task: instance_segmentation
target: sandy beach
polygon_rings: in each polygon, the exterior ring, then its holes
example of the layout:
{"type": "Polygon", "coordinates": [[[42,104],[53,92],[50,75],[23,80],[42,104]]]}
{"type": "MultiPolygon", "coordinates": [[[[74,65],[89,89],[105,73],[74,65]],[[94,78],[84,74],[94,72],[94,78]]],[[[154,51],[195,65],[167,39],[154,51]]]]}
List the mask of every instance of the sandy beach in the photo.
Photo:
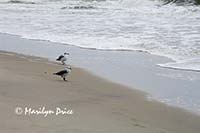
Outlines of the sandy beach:
{"type": "Polygon", "coordinates": [[[81,69],[73,67],[73,70],[69,77],[67,82],[65,82],[59,77],[52,75],[52,73],[61,70],[62,66],[41,58],[31,57],[10,53],[0,52],[0,62],[0,110],[0,132],[9,133],[13,132],[16,133],[36,133],[42,133],[46,132],[51,133],[106,133],[110,132],[117,133],[179,133],[199,133],[200,129],[200,117],[194,114],[185,111],[181,109],[168,106],[155,101],[147,101],[145,93],[131,89],[121,85],[112,83],[91,74],[81,69]],[[16,107],[21,107],[22,111],[26,108],[38,109],[44,107],[48,110],[55,110],[57,107],[62,109],[66,108],[74,112],[71,114],[60,115],[50,114],[48,116],[33,114],[28,115],[23,112],[21,114],[16,114],[16,107]]]}

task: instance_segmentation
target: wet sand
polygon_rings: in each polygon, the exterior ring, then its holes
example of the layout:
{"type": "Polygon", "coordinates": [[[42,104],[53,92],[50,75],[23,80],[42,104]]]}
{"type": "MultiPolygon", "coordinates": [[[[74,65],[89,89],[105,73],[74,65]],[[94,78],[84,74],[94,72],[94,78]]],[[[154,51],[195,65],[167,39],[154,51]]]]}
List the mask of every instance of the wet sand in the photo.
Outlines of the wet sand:
{"type": "Polygon", "coordinates": [[[147,101],[145,93],[131,89],[121,85],[109,82],[101,78],[95,76],[79,68],[73,68],[73,72],[69,75],[67,83],[58,77],[51,74],[60,70],[64,67],[44,59],[2,52],[0,54],[0,107],[1,111],[0,116],[0,131],[6,133],[18,133],[35,132],[62,133],[66,132],[73,133],[106,133],[111,132],[120,133],[124,132],[129,133],[198,133],[200,130],[200,117],[194,114],[185,111],[181,109],[168,106],[155,101],[147,101]],[[15,107],[21,107],[22,109],[29,108],[37,110],[41,107],[45,107],[48,110],[55,110],[57,107],[62,109],[66,108],[74,111],[73,114],[57,115],[53,114],[46,116],[33,114],[29,115],[22,113],[20,116],[15,113],[15,107]]]}

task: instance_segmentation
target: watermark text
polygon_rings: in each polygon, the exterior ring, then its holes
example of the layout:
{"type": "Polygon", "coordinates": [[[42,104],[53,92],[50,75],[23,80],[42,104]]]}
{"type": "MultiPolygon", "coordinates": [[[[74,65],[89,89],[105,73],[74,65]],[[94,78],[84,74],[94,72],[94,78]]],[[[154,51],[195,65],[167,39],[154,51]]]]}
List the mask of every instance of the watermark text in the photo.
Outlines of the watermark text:
{"type": "Polygon", "coordinates": [[[38,108],[24,107],[25,108],[20,107],[16,107],[15,110],[15,114],[18,115],[26,115],[24,116],[39,115],[45,117],[50,116],[48,115],[53,115],[57,116],[62,115],[70,115],[74,114],[73,110],[68,108],[55,107],[54,109],[50,109],[45,107],[46,106],[43,106],[38,108]]]}

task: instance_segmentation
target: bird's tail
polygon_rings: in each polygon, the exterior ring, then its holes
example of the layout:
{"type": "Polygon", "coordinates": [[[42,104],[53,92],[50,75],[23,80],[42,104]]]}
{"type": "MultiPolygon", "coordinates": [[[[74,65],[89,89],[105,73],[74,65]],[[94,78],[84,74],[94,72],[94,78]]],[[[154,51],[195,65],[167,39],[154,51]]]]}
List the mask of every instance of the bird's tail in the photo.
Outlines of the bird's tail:
{"type": "Polygon", "coordinates": [[[53,73],[53,75],[57,75],[57,73],[53,73]]]}

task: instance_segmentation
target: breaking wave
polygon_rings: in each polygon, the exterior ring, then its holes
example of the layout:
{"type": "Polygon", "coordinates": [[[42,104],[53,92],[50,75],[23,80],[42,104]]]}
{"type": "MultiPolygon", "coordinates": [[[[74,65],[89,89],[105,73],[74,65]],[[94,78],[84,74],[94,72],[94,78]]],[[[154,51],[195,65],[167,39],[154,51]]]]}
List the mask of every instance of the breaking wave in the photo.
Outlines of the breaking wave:
{"type": "Polygon", "coordinates": [[[162,0],[165,2],[165,6],[166,4],[170,4],[174,3],[178,5],[189,5],[193,4],[198,5],[200,4],[200,0],[162,0]]]}
{"type": "Polygon", "coordinates": [[[32,1],[28,1],[14,0],[10,0],[6,3],[20,4],[36,4],[36,2],[32,1]]]}

